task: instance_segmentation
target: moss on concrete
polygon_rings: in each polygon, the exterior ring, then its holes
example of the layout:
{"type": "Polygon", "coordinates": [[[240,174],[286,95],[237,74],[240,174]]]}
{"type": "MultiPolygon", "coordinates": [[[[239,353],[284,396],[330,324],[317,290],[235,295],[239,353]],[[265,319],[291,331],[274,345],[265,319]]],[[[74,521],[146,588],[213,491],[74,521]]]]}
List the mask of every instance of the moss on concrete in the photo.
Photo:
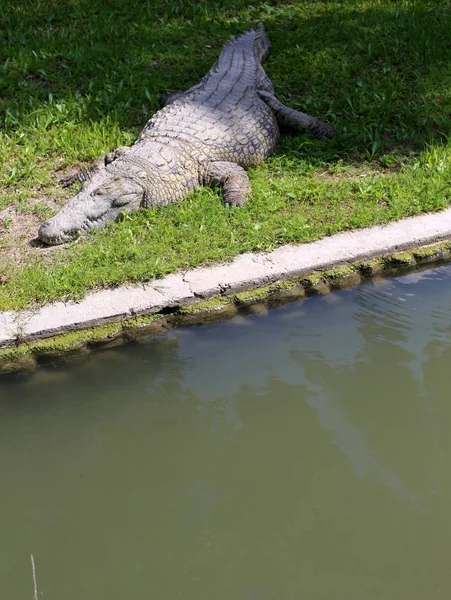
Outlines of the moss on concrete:
{"type": "Polygon", "coordinates": [[[324,272],[319,272],[321,273],[314,273],[306,275],[301,278],[300,279],[299,283],[307,287],[311,287],[320,282],[323,281],[324,277],[324,272]]]}
{"type": "Polygon", "coordinates": [[[147,327],[150,325],[155,324],[162,316],[158,313],[139,315],[132,317],[128,318],[121,323],[121,329],[123,330],[139,328],[143,327],[147,327]]]}
{"type": "Polygon", "coordinates": [[[344,265],[331,270],[327,270],[323,272],[324,277],[329,280],[340,279],[351,275],[356,273],[356,267],[353,265],[344,265]]]}
{"type": "Polygon", "coordinates": [[[242,310],[264,311],[271,306],[308,295],[326,293],[332,289],[340,289],[359,284],[363,278],[367,279],[379,276],[390,275],[423,266],[440,263],[451,260],[451,242],[440,243],[359,263],[341,266],[331,269],[281,281],[249,290],[192,303],[175,309],[168,316],[167,311],[131,317],[122,321],[64,333],[53,337],[29,342],[22,342],[18,339],[15,346],[0,349],[0,372],[22,369],[33,369],[42,358],[55,356],[61,354],[84,354],[89,352],[91,346],[114,344],[137,337],[161,332],[172,326],[180,326],[229,318],[242,310]]]}
{"type": "Polygon", "coordinates": [[[256,301],[268,298],[268,297],[279,289],[279,285],[276,283],[256,288],[238,293],[236,293],[233,297],[235,304],[240,305],[247,305],[256,301]]]}
{"type": "Polygon", "coordinates": [[[413,250],[412,253],[417,262],[423,264],[436,261],[438,259],[449,260],[451,253],[451,242],[445,242],[437,245],[423,247],[413,250]]]}
{"type": "Polygon", "coordinates": [[[400,268],[415,265],[416,261],[414,256],[412,252],[402,252],[404,253],[399,253],[393,256],[390,256],[382,259],[384,265],[389,268],[400,268]]]}
{"type": "Polygon", "coordinates": [[[187,315],[196,314],[200,312],[208,311],[212,311],[220,309],[234,300],[232,296],[221,296],[221,297],[209,299],[204,301],[196,302],[180,307],[177,312],[180,315],[187,315]]]}
{"type": "Polygon", "coordinates": [[[358,269],[364,278],[371,278],[376,276],[380,274],[384,269],[384,263],[382,259],[372,259],[358,264],[358,269]]]}
{"type": "Polygon", "coordinates": [[[18,361],[20,357],[29,354],[40,355],[52,355],[75,350],[82,350],[88,344],[94,344],[98,342],[105,342],[113,339],[119,336],[125,331],[146,326],[156,321],[159,317],[155,315],[148,315],[146,316],[129,318],[121,323],[114,323],[87,328],[75,331],[70,331],[47,338],[29,342],[23,342],[17,341],[16,345],[0,349],[0,370],[3,370],[3,365],[13,360],[18,361]]]}
{"type": "Polygon", "coordinates": [[[121,323],[114,323],[75,331],[71,331],[44,339],[28,342],[22,342],[18,341],[16,345],[0,349],[0,366],[3,361],[15,359],[25,354],[30,353],[40,354],[48,352],[59,351],[65,351],[79,347],[89,341],[94,341],[100,339],[106,339],[120,332],[122,328],[121,323]]]}

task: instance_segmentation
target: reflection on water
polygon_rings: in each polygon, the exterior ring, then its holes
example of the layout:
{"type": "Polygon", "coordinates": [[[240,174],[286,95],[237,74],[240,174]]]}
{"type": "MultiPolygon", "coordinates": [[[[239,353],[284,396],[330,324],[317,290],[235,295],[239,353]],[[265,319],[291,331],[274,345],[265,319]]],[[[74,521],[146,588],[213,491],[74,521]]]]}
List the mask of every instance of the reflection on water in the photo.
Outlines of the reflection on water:
{"type": "Polygon", "coordinates": [[[230,600],[364,598],[422,600],[451,593],[448,532],[451,521],[449,364],[451,359],[451,266],[297,302],[270,312],[216,325],[174,331],[165,336],[93,354],[79,365],[50,365],[29,376],[0,376],[0,471],[2,487],[0,522],[0,599],[17,600],[32,596],[30,554],[34,553],[41,597],[69,600],[173,598],[230,600]]]}

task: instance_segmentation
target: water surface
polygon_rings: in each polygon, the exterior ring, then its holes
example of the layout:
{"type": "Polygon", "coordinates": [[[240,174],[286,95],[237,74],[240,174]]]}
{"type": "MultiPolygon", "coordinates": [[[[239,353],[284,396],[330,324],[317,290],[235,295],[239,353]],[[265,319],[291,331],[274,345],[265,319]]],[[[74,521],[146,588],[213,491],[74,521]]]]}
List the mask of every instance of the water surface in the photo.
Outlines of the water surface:
{"type": "Polygon", "coordinates": [[[34,553],[40,597],[49,600],[177,600],[327,600],[419,600],[451,597],[451,266],[300,301],[269,312],[215,325],[177,330],[162,337],[95,353],[78,365],[49,365],[30,376],[0,376],[0,598],[10,600],[32,598],[30,554],[34,553]]]}

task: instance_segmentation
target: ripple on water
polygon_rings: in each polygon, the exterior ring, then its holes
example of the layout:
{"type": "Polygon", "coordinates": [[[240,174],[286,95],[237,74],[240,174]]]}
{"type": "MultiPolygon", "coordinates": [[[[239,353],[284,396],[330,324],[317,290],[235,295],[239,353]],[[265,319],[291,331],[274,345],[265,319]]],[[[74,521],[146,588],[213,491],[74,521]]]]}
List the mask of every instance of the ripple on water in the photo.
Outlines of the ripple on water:
{"type": "Polygon", "coordinates": [[[451,304],[448,299],[450,294],[444,292],[441,300],[437,293],[438,288],[443,289],[443,283],[450,283],[451,267],[442,267],[433,270],[410,274],[399,278],[388,280],[382,285],[378,282],[370,283],[356,289],[355,302],[357,308],[353,317],[359,327],[379,329],[378,334],[379,339],[390,340],[398,344],[407,342],[411,337],[415,337],[419,332],[439,343],[447,343],[449,339],[449,331],[451,324],[451,304]]]}

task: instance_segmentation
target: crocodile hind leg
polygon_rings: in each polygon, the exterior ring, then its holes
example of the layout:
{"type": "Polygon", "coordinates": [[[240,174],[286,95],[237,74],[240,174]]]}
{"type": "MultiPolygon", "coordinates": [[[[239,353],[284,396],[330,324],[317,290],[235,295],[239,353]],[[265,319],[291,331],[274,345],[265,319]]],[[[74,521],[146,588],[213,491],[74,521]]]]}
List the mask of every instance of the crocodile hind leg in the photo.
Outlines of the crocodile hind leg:
{"type": "Polygon", "coordinates": [[[235,207],[242,206],[246,200],[251,188],[249,179],[244,169],[235,163],[222,161],[219,161],[210,163],[207,172],[206,183],[214,182],[219,183],[222,187],[224,199],[226,205],[235,207]]]}
{"type": "Polygon", "coordinates": [[[281,127],[297,131],[306,132],[319,139],[331,139],[336,134],[336,130],[331,126],[322,122],[310,115],[297,111],[286,106],[273,95],[263,90],[258,90],[258,94],[273,111],[279,124],[281,127]]]}
{"type": "Polygon", "coordinates": [[[275,92],[271,81],[261,65],[257,74],[257,88],[258,92],[262,91],[267,93],[271,95],[275,95],[275,92]]]}
{"type": "Polygon", "coordinates": [[[130,148],[126,146],[122,146],[109,153],[95,160],[93,164],[86,170],[81,171],[63,178],[60,182],[63,188],[69,187],[75,183],[83,183],[90,179],[93,174],[99,171],[119,157],[124,155],[130,148]]]}

